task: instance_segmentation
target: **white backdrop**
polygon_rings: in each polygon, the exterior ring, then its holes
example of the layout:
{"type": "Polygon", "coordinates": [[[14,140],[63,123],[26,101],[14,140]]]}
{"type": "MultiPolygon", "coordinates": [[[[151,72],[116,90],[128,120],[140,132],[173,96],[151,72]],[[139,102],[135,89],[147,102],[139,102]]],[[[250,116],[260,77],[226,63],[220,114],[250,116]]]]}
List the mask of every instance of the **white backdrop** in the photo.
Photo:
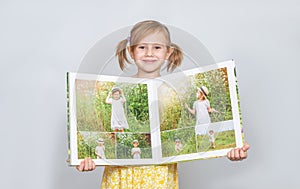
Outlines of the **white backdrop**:
{"type": "Polygon", "coordinates": [[[87,0],[83,1],[56,0],[42,1],[0,0],[0,87],[0,100],[1,188],[44,189],[84,188],[99,189],[103,169],[99,167],[91,173],[81,173],[66,165],[67,153],[65,72],[77,70],[86,52],[98,40],[119,29],[145,19],[154,19],[187,31],[199,39],[209,50],[217,62],[230,59],[235,59],[237,66],[243,121],[246,139],[251,145],[248,159],[241,162],[231,162],[225,158],[179,163],[179,180],[180,188],[185,189],[203,188],[207,189],[238,188],[248,189],[253,188],[299,188],[299,157],[300,153],[298,149],[300,128],[297,118],[300,114],[299,108],[300,84],[299,70],[300,34],[300,2],[288,0],[276,1],[261,0],[245,1],[230,0],[226,1],[154,0],[150,1],[134,0],[105,1],[87,0]]]}

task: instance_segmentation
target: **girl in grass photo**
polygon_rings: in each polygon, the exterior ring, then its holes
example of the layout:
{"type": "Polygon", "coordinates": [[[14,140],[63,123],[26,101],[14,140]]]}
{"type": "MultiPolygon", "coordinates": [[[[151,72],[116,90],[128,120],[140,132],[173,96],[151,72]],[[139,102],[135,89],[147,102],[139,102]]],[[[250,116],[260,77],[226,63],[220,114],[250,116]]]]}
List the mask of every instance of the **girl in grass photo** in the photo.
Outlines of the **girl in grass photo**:
{"type": "Polygon", "coordinates": [[[97,159],[106,159],[105,155],[105,151],[104,140],[102,138],[98,138],[100,139],[97,139],[98,146],[96,146],[95,151],[96,156],[97,154],[97,159]]]}
{"type": "Polygon", "coordinates": [[[181,142],[180,139],[176,139],[175,142],[175,151],[178,153],[182,151],[183,147],[181,142]]]}
{"type": "Polygon", "coordinates": [[[140,159],[141,157],[141,150],[138,146],[139,144],[138,140],[135,140],[131,143],[133,144],[133,148],[131,150],[131,154],[134,160],[135,159],[140,159]]]}
{"type": "Polygon", "coordinates": [[[106,99],[106,103],[109,104],[111,104],[112,108],[111,113],[111,129],[115,132],[119,132],[117,131],[124,132],[124,129],[128,129],[129,128],[125,114],[124,109],[124,104],[126,101],[126,99],[123,93],[122,89],[118,88],[119,87],[114,87],[108,95],[106,99]]]}
{"type": "Polygon", "coordinates": [[[209,130],[208,135],[210,143],[210,147],[213,148],[215,148],[215,140],[214,131],[213,130],[209,130]]]}
{"type": "Polygon", "coordinates": [[[191,114],[196,115],[196,126],[202,124],[207,124],[211,123],[211,121],[209,113],[213,112],[217,112],[215,109],[210,107],[210,103],[208,99],[207,100],[207,96],[209,92],[207,88],[208,87],[202,86],[197,90],[197,99],[193,104],[193,108],[191,109],[186,103],[185,105],[187,109],[191,114]]]}

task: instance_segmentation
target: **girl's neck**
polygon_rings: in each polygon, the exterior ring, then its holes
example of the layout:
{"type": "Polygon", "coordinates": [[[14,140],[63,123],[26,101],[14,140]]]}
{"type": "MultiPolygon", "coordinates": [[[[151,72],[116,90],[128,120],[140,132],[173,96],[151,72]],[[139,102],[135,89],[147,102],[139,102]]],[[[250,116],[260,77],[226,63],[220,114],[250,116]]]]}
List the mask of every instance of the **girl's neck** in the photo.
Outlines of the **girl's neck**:
{"type": "Polygon", "coordinates": [[[134,75],[133,76],[133,77],[138,78],[147,78],[151,79],[156,78],[161,76],[160,73],[155,72],[149,73],[142,72],[138,72],[134,75]]]}
{"type": "Polygon", "coordinates": [[[198,98],[199,101],[203,101],[207,99],[204,98],[198,98]]]}

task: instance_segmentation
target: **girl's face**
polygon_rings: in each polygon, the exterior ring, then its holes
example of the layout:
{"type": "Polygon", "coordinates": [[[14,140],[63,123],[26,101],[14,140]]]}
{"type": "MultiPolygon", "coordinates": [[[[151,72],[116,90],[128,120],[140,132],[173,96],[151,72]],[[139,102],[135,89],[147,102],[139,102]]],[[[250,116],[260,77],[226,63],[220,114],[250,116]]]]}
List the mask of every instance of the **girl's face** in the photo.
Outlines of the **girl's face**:
{"type": "Polygon", "coordinates": [[[134,147],[138,147],[138,143],[134,142],[133,145],[134,147]]]}
{"type": "Polygon", "coordinates": [[[199,89],[197,92],[197,98],[200,99],[204,99],[204,95],[203,94],[199,89]]]}
{"type": "Polygon", "coordinates": [[[117,91],[113,93],[112,96],[114,100],[118,100],[120,97],[120,93],[121,92],[117,91]]]}
{"type": "Polygon", "coordinates": [[[138,68],[138,73],[137,71],[136,77],[151,78],[159,77],[161,68],[165,61],[166,60],[167,60],[174,50],[174,48],[170,47],[168,49],[167,44],[168,42],[164,35],[160,32],[156,33],[154,33],[149,35],[145,37],[140,41],[139,41],[137,45],[132,48],[129,47],[128,49],[132,59],[134,60],[138,68]]]}

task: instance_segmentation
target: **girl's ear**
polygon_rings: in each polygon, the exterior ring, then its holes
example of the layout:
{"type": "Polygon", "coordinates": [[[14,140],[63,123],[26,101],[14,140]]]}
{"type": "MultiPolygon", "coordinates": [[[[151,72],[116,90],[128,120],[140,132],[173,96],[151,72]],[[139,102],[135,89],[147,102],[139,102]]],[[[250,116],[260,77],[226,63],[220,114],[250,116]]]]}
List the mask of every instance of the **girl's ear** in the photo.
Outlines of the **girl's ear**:
{"type": "Polygon", "coordinates": [[[174,51],[174,47],[169,47],[169,49],[166,55],[166,58],[164,59],[168,60],[170,56],[174,51]]]}
{"type": "Polygon", "coordinates": [[[131,58],[134,59],[133,51],[132,50],[130,46],[128,46],[127,49],[129,53],[131,58]]]}

